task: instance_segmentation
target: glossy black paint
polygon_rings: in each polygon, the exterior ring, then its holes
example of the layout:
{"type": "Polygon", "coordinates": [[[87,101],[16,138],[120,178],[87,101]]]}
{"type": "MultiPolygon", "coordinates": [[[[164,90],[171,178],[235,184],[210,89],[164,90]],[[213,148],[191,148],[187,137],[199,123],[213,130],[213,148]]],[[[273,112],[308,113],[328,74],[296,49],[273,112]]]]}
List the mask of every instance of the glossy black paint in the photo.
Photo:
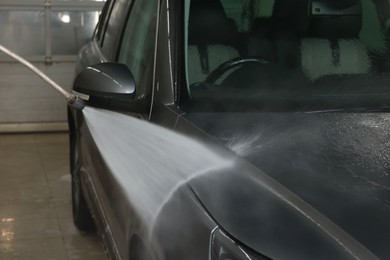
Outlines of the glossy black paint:
{"type": "MultiPolygon", "coordinates": [[[[150,121],[209,144],[238,163],[233,167],[220,172],[212,172],[194,179],[180,187],[162,209],[153,228],[154,239],[151,251],[168,260],[183,259],[208,259],[210,232],[218,225],[238,244],[258,257],[301,259],[347,259],[351,258],[376,259],[370,250],[379,257],[388,258],[390,253],[386,248],[389,231],[388,189],[370,184],[366,179],[374,176],[385,179],[388,185],[388,131],[389,121],[386,114],[296,114],[292,113],[236,114],[186,114],[179,107],[180,87],[182,83],[180,76],[180,48],[178,48],[180,28],[175,22],[182,10],[179,1],[162,1],[155,74],[154,99],[148,102],[150,111],[137,111],[129,107],[123,109],[126,113],[139,112],[138,117],[145,118],[150,114],[150,121]],[[223,146],[230,144],[232,136],[243,135],[255,135],[260,133],[260,138],[251,143],[255,147],[260,145],[261,149],[243,156],[236,156],[223,146]],[[365,119],[374,123],[372,128],[359,125],[365,119]],[[375,125],[383,126],[380,131],[375,130],[375,125]],[[368,140],[366,146],[359,141],[368,140]],[[357,178],[353,173],[358,170],[357,178]],[[348,141],[355,145],[350,147],[348,141]]],[[[82,182],[86,197],[112,259],[126,259],[130,256],[132,241],[139,239],[149,249],[147,237],[142,222],[115,181],[91,135],[81,111],[71,110],[69,116],[71,134],[79,136],[78,146],[82,159],[82,182]]],[[[107,31],[106,40],[111,44],[103,51],[100,40],[95,39],[82,50],[77,69],[105,61],[115,61],[124,22],[132,1],[117,0],[112,12],[113,21],[107,31]]],[[[106,102],[103,107],[110,109],[118,109],[106,102]]]]}
{"type": "Polygon", "coordinates": [[[352,259],[351,255],[333,239],[322,231],[315,222],[311,222],[302,214],[293,207],[289,207],[284,201],[270,191],[268,187],[262,185],[260,181],[256,183],[256,177],[245,174],[243,167],[238,167],[224,171],[211,173],[206,176],[190,181],[190,185],[194,190],[198,197],[210,214],[226,231],[238,241],[257,252],[274,259],[352,259]]]}
{"type": "Polygon", "coordinates": [[[87,67],[80,73],[79,73],[74,82],[73,90],[86,95],[99,96],[110,98],[124,98],[123,97],[130,99],[134,97],[135,90],[136,90],[134,77],[126,65],[115,63],[103,63],[87,67]]]}
{"type": "MultiPolygon", "coordinates": [[[[390,239],[390,175],[390,142],[390,115],[385,113],[253,113],[249,114],[187,114],[186,118],[223,143],[232,147],[236,145],[234,138],[241,137],[240,141],[247,140],[245,158],[253,164],[311,205],[352,236],[382,259],[388,258],[390,253],[387,244],[390,239]]],[[[261,250],[262,243],[256,239],[270,238],[274,234],[272,224],[269,227],[269,234],[262,236],[257,235],[267,231],[260,226],[258,230],[253,226],[246,229],[237,223],[253,223],[249,219],[255,218],[265,223],[285,224],[294,219],[282,219],[286,216],[293,216],[293,214],[272,215],[272,211],[262,210],[262,207],[270,207],[274,210],[282,210],[276,207],[277,202],[264,202],[265,194],[256,196],[262,189],[250,187],[254,184],[249,181],[238,185],[243,179],[236,177],[231,181],[224,181],[228,175],[218,179],[218,187],[209,180],[195,187],[201,190],[210,189],[218,194],[224,191],[225,187],[233,190],[223,193],[218,207],[206,199],[202,200],[218,222],[239,239],[261,250]],[[232,223],[225,209],[233,206],[241,213],[232,223]],[[245,209],[246,204],[234,202],[234,198],[239,201],[255,200],[251,205],[258,203],[258,208],[245,209]],[[230,184],[234,182],[236,187],[246,187],[247,193],[239,194],[240,189],[235,190],[230,184]],[[268,212],[275,221],[266,221],[261,212],[268,212]],[[228,204],[221,208],[223,201],[228,204]]],[[[306,237],[306,228],[301,227],[295,232],[283,232],[270,241],[286,238],[291,246],[296,243],[293,250],[299,250],[298,244],[315,243],[314,235],[306,237]]],[[[291,224],[286,230],[293,231],[299,224],[291,224]]],[[[319,256],[327,256],[323,251],[319,256]]],[[[318,248],[312,252],[322,251],[318,248]]],[[[333,251],[327,249],[328,254],[333,251]]]]}
{"type": "Polygon", "coordinates": [[[209,251],[210,230],[214,228],[215,224],[209,216],[204,210],[203,206],[194,195],[192,190],[188,186],[184,185],[177,189],[169,202],[163,208],[159,215],[153,234],[155,240],[158,241],[159,246],[165,259],[187,259],[191,260],[204,259],[208,259],[209,251]]]}
{"type": "Polygon", "coordinates": [[[84,99],[85,103],[90,106],[115,110],[124,110],[141,113],[147,111],[149,103],[144,99],[136,99],[135,97],[136,89],[134,77],[133,75],[126,65],[117,63],[103,63],[89,66],[79,73],[74,82],[73,89],[74,93],[84,99]]]}

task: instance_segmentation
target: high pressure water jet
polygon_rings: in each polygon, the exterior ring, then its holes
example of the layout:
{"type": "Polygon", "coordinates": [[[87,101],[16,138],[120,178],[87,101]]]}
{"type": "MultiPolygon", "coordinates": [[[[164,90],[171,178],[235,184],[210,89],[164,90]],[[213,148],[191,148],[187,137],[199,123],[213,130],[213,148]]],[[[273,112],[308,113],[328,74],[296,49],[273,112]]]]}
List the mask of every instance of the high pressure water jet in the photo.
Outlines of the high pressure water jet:
{"type": "Polygon", "coordinates": [[[2,52],[8,56],[22,64],[28,68],[32,71],[48,84],[48,85],[52,87],[58,92],[65,97],[69,105],[73,107],[81,110],[82,109],[86,106],[85,102],[80,98],[72,94],[67,91],[62,87],[55,82],[31,63],[29,62],[25,59],[0,44],[0,51],[2,52]]]}

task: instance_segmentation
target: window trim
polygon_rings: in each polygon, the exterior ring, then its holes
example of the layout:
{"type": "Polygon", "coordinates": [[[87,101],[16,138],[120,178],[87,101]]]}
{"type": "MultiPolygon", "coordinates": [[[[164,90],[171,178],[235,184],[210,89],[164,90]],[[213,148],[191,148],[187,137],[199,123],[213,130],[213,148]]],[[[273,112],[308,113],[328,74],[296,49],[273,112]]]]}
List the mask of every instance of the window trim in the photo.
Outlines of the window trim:
{"type": "Polygon", "coordinates": [[[111,0],[107,0],[107,1],[104,5],[100,15],[99,18],[99,20],[94,31],[93,38],[96,41],[100,40],[101,35],[102,31],[103,24],[103,20],[107,20],[104,18],[107,16],[107,12],[109,4],[110,2],[111,4],[111,0]]]}
{"type": "Polygon", "coordinates": [[[158,1],[156,23],[155,44],[153,59],[153,69],[152,74],[151,95],[150,106],[149,111],[148,120],[151,120],[153,109],[155,97],[155,92],[157,87],[158,88],[160,83],[156,81],[157,65],[157,55],[159,47],[160,26],[161,10],[163,9],[161,8],[163,0],[156,0],[158,1]]]}
{"type": "MultiPolygon", "coordinates": [[[[101,21],[104,22],[100,25],[100,24],[100,20],[98,26],[100,26],[101,26],[100,31],[99,33],[98,31],[98,37],[97,39],[99,43],[100,48],[101,47],[103,46],[107,28],[109,20],[110,20],[113,8],[115,4],[116,0],[107,0],[109,1],[109,5],[107,6],[106,15],[104,16],[104,20],[102,19],[101,21]]],[[[101,14],[103,15],[103,13],[101,14]]],[[[103,16],[101,17],[103,18],[103,16]]]]}
{"type": "MultiPolygon", "coordinates": [[[[150,85],[150,106],[148,114],[148,120],[151,118],[153,107],[155,95],[156,80],[157,64],[157,54],[159,47],[159,43],[160,27],[161,23],[160,20],[161,18],[162,2],[168,0],[156,0],[157,4],[156,13],[157,11],[156,17],[156,21],[155,25],[156,27],[154,41],[154,47],[152,59],[153,59],[152,64],[153,68],[152,69],[152,81],[150,85]]],[[[132,0],[128,9],[127,14],[122,26],[121,31],[120,37],[118,39],[119,44],[117,45],[116,52],[114,55],[114,61],[119,63],[119,57],[121,50],[123,42],[124,37],[126,33],[126,25],[127,25],[134,7],[135,1],[146,1],[144,0],[132,0]]],[[[137,90],[137,83],[136,88],[137,90]]]]}
{"type": "Polygon", "coordinates": [[[133,9],[134,5],[134,3],[138,0],[131,0],[130,6],[128,9],[126,16],[126,18],[123,23],[121,30],[120,36],[118,39],[119,44],[117,44],[116,53],[114,53],[114,61],[118,63],[121,47],[122,49],[122,45],[125,33],[126,33],[126,26],[130,17],[130,15],[133,9]]]}
{"type": "MultiPolygon", "coordinates": [[[[185,47],[185,29],[186,31],[185,24],[185,1],[180,1],[180,4],[176,2],[176,23],[175,27],[176,35],[176,65],[174,71],[175,71],[177,83],[176,82],[175,97],[178,100],[174,100],[176,105],[180,110],[184,111],[182,107],[190,102],[191,98],[188,91],[188,84],[186,72],[187,70],[185,47]]],[[[174,2],[174,0],[169,0],[174,2]]]]}

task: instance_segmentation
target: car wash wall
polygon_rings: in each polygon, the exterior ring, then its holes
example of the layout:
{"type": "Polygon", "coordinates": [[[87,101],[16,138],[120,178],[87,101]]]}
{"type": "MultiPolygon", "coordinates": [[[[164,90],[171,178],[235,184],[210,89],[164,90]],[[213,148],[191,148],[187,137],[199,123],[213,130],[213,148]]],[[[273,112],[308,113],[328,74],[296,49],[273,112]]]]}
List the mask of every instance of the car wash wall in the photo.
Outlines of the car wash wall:
{"type": "MultiPolygon", "coordinates": [[[[53,0],[2,0],[0,4],[0,44],[24,57],[52,78],[66,89],[70,91],[74,76],[74,69],[77,51],[91,38],[101,10],[104,3],[103,0],[93,1],[81,1],[71,0],[67,1],[53,0]]],[[[43,81],[22,65],[16,62],[0,52],[0,132],[41,131],[66,130],[66,101],[51,88],[47,87],[43,81]]]]}

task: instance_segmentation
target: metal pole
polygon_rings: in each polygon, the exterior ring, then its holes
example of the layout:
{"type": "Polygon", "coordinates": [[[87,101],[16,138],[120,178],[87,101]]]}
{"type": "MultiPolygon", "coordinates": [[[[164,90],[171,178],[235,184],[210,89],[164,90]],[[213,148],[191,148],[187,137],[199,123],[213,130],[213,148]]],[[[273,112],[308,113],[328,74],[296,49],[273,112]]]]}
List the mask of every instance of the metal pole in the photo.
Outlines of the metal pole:
{"type": "Polygon", "coordinates": [[[51,31],[51,9],[52,5],[51,0],[45,0],[44,4],[45,12],[45,60],[46,64],[52,64],[52,50],[51,31]]]}

